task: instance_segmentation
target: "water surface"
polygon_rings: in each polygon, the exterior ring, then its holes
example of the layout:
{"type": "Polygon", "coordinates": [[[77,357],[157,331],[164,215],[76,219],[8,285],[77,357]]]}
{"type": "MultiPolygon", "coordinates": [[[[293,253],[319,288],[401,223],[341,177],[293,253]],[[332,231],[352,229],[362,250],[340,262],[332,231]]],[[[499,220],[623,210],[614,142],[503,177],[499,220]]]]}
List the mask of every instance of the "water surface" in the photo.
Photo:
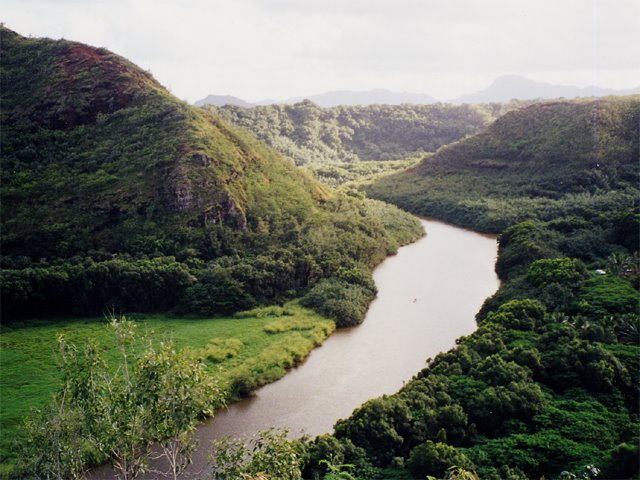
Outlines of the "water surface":
{"type": "MultiPolygon", "coordinates": [[[[499,282],[494,271],[497,249],[495,237],[476,233],[436,221],[422,219],[427,236],[412,244],[401,248],[398,254],[385,260],[373,273],[379,294],[372,304],[362,325],[336,331],[321,347],[314,350],[303,364],[278,381],[261,388],[250,397],[230,406],[203,425],[200,430],[201,445],[208,445],[211,439],[227,436],[248,436],[271,427],[287,428],[294,437],[304,434],[315,435],[331,432],[336,420],[350,416],[351,412],[368,399],[395,392],[425,366],[426,359],[454,347],[456,338],[472,333],[476,327],[474,316],[486,298],[497,290],[499,282]]],[[[198,459],[196,467],[202,468],[203,459],[198,459]]]]}
{"type": "MultiPolygon", "coordinates": [[[[200,447],[189,470],[195,476],[206,470],[207,457],[211,440],[225,436],[249,437],[259,431],[274,427],[288,429],[292,436],[315,435],[331,432],[336,420],[350,416],[353,410],[369,399],[395,392],[424,367],[427,359],[453,347],[457,338],[472,333],[476,327],[474,316],[485,299],[497,290],[499,282],[494,271],[497,249],[495,237],[476,233],[436,221],[422,219],[427,236],[412,244],[401,248],[398,254],[385,260],[373,273],[379,294],[372,304],[362,325],[336,331],[321,347],[314,350],[303,364],[292,370],[282,379],[259,389],[251,397],[234,404],[217,414],[199,428],[200,447]]],[[[107,478],[104,468],[93,478],[107,478]]]]}

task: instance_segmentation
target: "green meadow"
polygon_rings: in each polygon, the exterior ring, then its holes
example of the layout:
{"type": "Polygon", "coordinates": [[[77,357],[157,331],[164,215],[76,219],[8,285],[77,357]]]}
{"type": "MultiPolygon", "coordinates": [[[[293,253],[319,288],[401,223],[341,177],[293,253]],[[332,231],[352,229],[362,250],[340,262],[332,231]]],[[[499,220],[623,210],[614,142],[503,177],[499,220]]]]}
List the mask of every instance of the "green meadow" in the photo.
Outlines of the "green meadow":
{"type": "MultiPolygon", "coordinates": [[[[287,369],[298,364],[336,328],[334,323],[292,302],[281,307],[265,307],[223,318],[187,318],[162,315],[132,315],[129,319],[135,319],[139,335],[143,339],[136,347],[140,349],[148,342],[173,341],[178,349],[188,348],[196,356],[203,360],[208,370],[226,390],[228,403],[262,385],[282,377],[287,369]]],[[[107,358],[115,363],[118,356],[113,335],[106,318],[64,318],[42,321],[30,321],[27,327],[16,323],[9,327],[3,326],[0,336],[0,463],[11,464],[20,452],[16,445],[25,439],[22,430],[23,419],[31,409],[44,408],[61,382],[56,355],[58,336],[63,335],[67,341],[79,346],[92,339],[98,344],[107,358]]]]}

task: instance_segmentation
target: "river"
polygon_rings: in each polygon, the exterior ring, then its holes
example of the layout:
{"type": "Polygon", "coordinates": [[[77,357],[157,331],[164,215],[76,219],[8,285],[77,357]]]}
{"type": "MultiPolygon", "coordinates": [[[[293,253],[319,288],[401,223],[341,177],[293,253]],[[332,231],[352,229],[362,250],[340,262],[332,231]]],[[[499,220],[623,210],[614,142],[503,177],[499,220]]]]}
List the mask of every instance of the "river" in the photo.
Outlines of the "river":
{"type": "MultiPolygon", "coordinates": [[[[499,281],[494,271],[497,250],[496,237],[476,233],[433,220],[421,219],[427,235],[413,244],[402,247],[396,255],[388,258],[375,271],[373,276],[379,292],[361,326],[336,331],[320,348],[315,349],[304,362],[281,379],[258,390],[250,397],[230,406],[199,427],[200,447],[189,470],[192,474],[205,471],[210,441],[224,436],[248,437],[259,431],[274,427],[288,429],[291,436],[314,435],[329,432],[337,420],[349,416],[353,410],[369,399],[395,392],[424,367],[427,359],[453,347],[457,338],[471,333],[476,329],[475,315],[485,299],[497,290],[499,281]]],[[[93,478],[105,478],[104,471],[93,478]]]]}
{"type": "MultiPolygon", "coordinates": [[[[494,271],[497,250],[496,237],[476,233],[433,220],[421,219],[427,235],[413,244],[401,248],[397,254],[385,260],[373,273],[379,294],[372,304],[362,325],[337,331],[319,348],[314,350],[302,365],[292,370],[282,379],[261,388],[250,397],[232,405],[204,424],[199,431],[201,445],[209,445],[210,440],[226,436],[248,436],[271,427],[287,428],[293,436],[314,435],[331,432],[336,420],[349,416],[352,411],[368,399],[395,392],[425,366],[426,359],[453,347],[458,337],[472,333],[476,329],[475,315],[485,299],[497,290],[499,281],[494,271]]],[[[193,468],[202,468],[207,458],[199,455],[193,468]]]]}

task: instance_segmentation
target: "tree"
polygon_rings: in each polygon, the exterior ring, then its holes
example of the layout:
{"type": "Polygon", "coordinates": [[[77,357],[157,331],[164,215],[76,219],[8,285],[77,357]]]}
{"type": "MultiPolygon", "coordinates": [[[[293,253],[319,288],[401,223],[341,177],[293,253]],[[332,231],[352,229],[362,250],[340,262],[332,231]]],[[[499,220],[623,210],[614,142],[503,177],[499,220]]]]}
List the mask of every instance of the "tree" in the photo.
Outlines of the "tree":
{"type": "MultiPolygon", "coordinates": [[[[427,441],[411,449],[407,462],[407,466],[413,475],[423,477],[426,475],[432,475],[438,478],[442,478],[450,467],[455,466],[471,467],[471,463],[466,456],[452,447],[444,443],[435,443],[431,441],[427,441]]],[[[461,476],[454,477],[455,478],[466,478],[461,476]]]]}
{"type": "Polygon", "coordinates": [[[211,478],[229,480],[245,480],[249,479],[276,480],[280,479],[297,480],[302,478],[303,450],[302,442],[287,440],[287,431],[277,431],[272,429],[260,432],[247,443],[241,439],[232,440],[227,438],[214,442],[210,460],[213,470],[211,478]]]}
{"type": "Polygon", "coordinates": [[[90,375],[98,378],[96,386],[95,405],[89,404],[85,407],[87,411],[94,409],[100,413],[93,420],[92,437],[97,446],[108,458],[120,478],[124,480],[133,479],[145,471],[152,437],[147,427],[152,420],[149,411],[141,401],[135,378],[130,371],[129,360],[129,347],[135,338],[135,323],[123,317],[119,318],[112,317],[110,325],[114,333],[121,355],[120,364],[115,372],[107,371],[91,372],[90,375]]]}
{"type": "Polygon", "coordinates": [[[163,343],[158,350],[151,343],[137,356],[133,347],[137,341],[136,324],[124,317],[118,318],[112,317],[109,326],[113,331],[120,354],[117,365],[108,365],[100,355],[97,346],[90,341],[81,349],[59,337],[63,385],[46,411],[46,418],[35,414],[26,421],[29,438],[26,460],[27,469],[37,477],[54,478],[76,478],[81,476],[92,452],[98,455],[98,460],[110,461],[120,479],[127,480],[135,478],[146,470],[152,442],[157,442],[170,467],[169,474],[175,479],[191,461],[191,456],[196,446],[193,434],[197,420],[204,414],[212,415],[212,406],[220,401],[221,393],[212,378],[206,375],[203,365],[184,352],[177,352],[172,343],[163,343]]]}
{"type": "Polygon", "coordinates": [[[37,478],[41,477],[55,479],[69,478],[74,479],[83,478],[86,467],[88,456],[83,444],[83,435],[84,425],[82,417],[77,410],[72,407],[67,396],[67,392],[63,391],[58,397],[53,399],[50,405],[42,411],[32,411],[25,421],[25,428],[28,438],[23,457],[23,468],[26,473],[37,478]]]}
{"type": "Polygon", "coordinates": [[[138,360],[136,372],[140,403],[147,406],[150,422],[147,428],[162,450],[161,456],[166,458],[170,467],[169,473],[174,480],[181,474],[189,463],[197,444],[194,437],[194,433],[198,418],[204,414],[212,416],[211,399],[220,398],[221,393],[217,386],[204,370],[202,363],[176,351],[173,343],[163,343],[158,351],[150,347],[138,360]]]}

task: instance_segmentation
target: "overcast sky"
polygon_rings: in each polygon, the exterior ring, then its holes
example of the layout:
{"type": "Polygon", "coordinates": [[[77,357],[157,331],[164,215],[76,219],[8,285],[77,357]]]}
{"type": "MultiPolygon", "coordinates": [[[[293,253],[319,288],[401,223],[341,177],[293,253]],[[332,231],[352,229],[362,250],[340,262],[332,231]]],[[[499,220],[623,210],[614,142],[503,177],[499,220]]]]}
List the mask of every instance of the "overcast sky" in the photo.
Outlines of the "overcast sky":
{"type": "Polygon", "coordinates": [[[596,85],[613,88],[631,88],[640,84],[640,0],[181,0],[1,0],[1,21],[20,34],[75,40],[109,49],[124,56],[153,73],[156,78],[180,98],[193,101],[212,93],[229,94],[253,101],[265,98],[281,99],[341,89],[364,90],[376,88],[425,93],[444,100],[485,88],[498,74],[520,74],[540,81],[581,86],[596,85]]]}

